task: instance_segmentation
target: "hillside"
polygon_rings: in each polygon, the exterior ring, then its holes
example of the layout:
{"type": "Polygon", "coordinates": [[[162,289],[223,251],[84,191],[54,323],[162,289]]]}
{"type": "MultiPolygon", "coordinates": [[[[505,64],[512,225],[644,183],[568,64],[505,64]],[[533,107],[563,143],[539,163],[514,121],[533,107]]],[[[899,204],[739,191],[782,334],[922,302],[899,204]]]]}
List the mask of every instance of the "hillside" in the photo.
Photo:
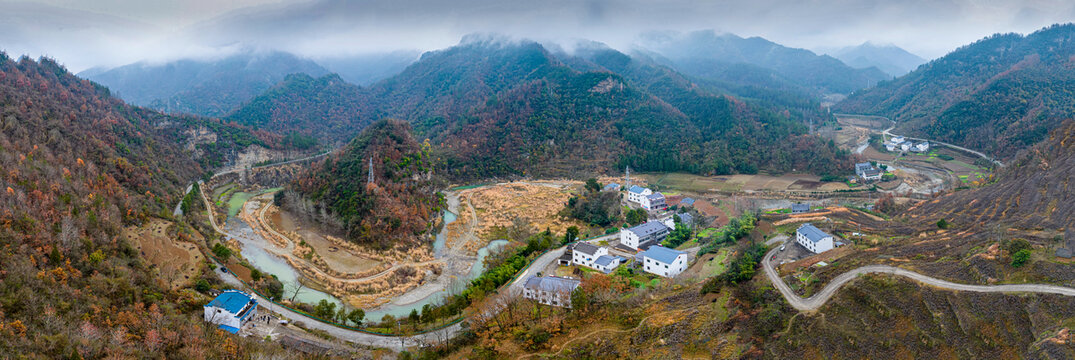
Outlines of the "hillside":
{"type": "Polygon", "coordinates": [[[711,81],[728,82],[741,85],[750,85],[752,81],[745,80],[762,78],[769,72],[767,83],[779,84],[779,87],[801,86],[817,93],[849,93],[892,77],[875,68],[855,69],[832,57],[816,54],[808,50],[785,47],[760,37],[743,38],[732,34],[720,34],[709,30],[688,33],[656,32],[645,34],[640,40],[640,46],[665,58],[670,66],[687,75],[711,81]]]}
{"type": "Polygon", "coordinates": [[[244,124],[259,129],[279,134],[299,134],[316,138],[328,144],[335,142],[343,143],[364,126],[371,122],[370,109],[372,105],[367,94],[359,87],[343,81],[339,76],[332,74],[316,78],[306,74],[292,74],[265,92],[256,96],[239,109],[227,116],[226,119],[244,124]]]}
{"type": "Polygon", "coordinates": [[[959,223],[976,224],[1001,224],[1022,229],[1036,229],[1061,230],[1072,226],[1075,222],[1075,208],[1072,204],[1075,197],[1070,185],[1075,175],[1075,122],[1068,121],[1063,125],[1051,132],[1046,140],[1024,152],[1000,171],[996,182],[978,189],[959,191],[919,207],[916,212],[920,214],[950,214],[949,218],[958,219],[959,223]]]}
{"type": "Polygon", "coordinates": [[[427,53],[400,74],[357,92],[352,99],[324,101],[325,85],[310,91],[285,84],[255,102],[262,110],[242,109],[228,119],[259,127],[256,113],[293,114],[297,116],[282,116],[278,131],[312,131],[312,135],[341,142],[368,122],[389,116],[409,121],[421,137],[429,138],[444,161],[442,174],[459,180],[510,175],[563,176],[578,172],[607,172],[628,165],[640,170],[727,174],[752,173],[762,170],[837,173],[850,168],[850,155],[811,136],[805,136],[801,111],[789,112],[776,106],[720,95],[701,89],[668,67],[631,62],[632,58],[610,49],[604,66],[588,59],[552,54],[539,43],[510,41],[493,37],[467,37],[459,46],[427,53]],[[330,113],[357,114],[362,118],[338,122],[352,131],[326,131],[321,114],[330,113]],[[324,109],[345,103],[338,111],[324,109]],[[750,151],[758,146],[772,151],[750,151]]]}
{"type": "Polygon", "coordinates": [[[881,115],[890,117],[899,123],[897,132],[953,143],[1006,158],[1046,138],[1048,132],[1069,117],[1075,107],[1075,72],[1071,72],[1072,58],[1075,53],[1075,24],[1051,26],[1026,36],[1015,34],[997,34],[962,47],[939,59],[932,61],[909,74],[866,91],[858,92],[836,106],[833,110],[848,113],[881,115]]]}
{"type": "Polygon", "coordinates": [[[247,101],[281,81],[289,74],[302,73],[317,77],[330,73],[312,61],[281,52],[245,52],[221,59],[203,60],[184,59],[162,64],[137,63],[110,69],[90,69],[77,74],[106,86],[130,103],[172,113],[183,113],[217,117],[227,115],[247,101]]]}
{"type": "Polygon", "coordinates": [[[441,205],[435,192],[432,177],[434,164],[429,145],[419,143],[413,138],[409,124],[396,120],[382,120],[367,127],[350,143],[298,176],[277,198],[277,202],[290,210],[343,233],[356,242],[386,248],[395,246],[410,247],[420,244],[420,235],[427,230],[432,216],[441,205]],[[369,165],[372,157],[374,183],[368,183],[369,165]]]}
{"type": "Polygon", "coordinates": [[[248,341],[226,338],[202,325],[199,315],[205,297],[190,289],[170,290],[164,279],[154,278],[154,270],[132,244],[119,236],[125,226],[142,224],[155,217],[170,217],[187,184],[204,174],[212,164],[228,160],[246,144],[263,143],[245,129],[206,119],[170,116],[124,104],[99,85],[76,77],[52,60],[11,59],[0,52],[0,189],[0,286],[0,347],[5,354],[24,354],[31,358],[124,358],[153,357],[225,358],[264,347],[248,341]],[[212,142],[194,141],[194,129],[202,129],[201,136],[217,138],[212,142]]]}
{"type": "Polygon", "coordinates": [[[907,74],[928,61],[916,55],[894,45],[877,45],[867,42],[860,45],[845,47],[831,52],[832,56],[842,61],[849,66],[860,69],[875,67],[893,77],[897,77],[907,74]]]}

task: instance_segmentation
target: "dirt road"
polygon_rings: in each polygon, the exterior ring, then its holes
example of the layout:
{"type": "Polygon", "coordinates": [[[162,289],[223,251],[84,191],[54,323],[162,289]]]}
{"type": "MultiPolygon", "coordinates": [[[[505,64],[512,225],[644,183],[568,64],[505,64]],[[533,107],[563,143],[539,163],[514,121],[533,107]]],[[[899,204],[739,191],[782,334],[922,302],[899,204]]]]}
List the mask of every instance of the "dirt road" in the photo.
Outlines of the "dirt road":
{"type": "Polygon", "coordinates": [[[818,293],[808,298],[802,298],[793,292],[790,288],[779,276],[770,262],[773,256],[780,249],[772,249],[763,260],[763,266],[767,277],[778,289],[791,306],[797,310],[806,312],[815,311],[826,303],[836,292],[839,288],[863,274],[876,273],[888,274],[907,277],[911,279],[928,285],[947,290],[992,293],[1002,293],[1025,292],[1075,296],[1075,288],[1071,288],[1045,284],[974,285],[955,283],[931,277],[904,269],[882,265],[871,265],[858,268],[844,273],[836,277],[818,293]]]}

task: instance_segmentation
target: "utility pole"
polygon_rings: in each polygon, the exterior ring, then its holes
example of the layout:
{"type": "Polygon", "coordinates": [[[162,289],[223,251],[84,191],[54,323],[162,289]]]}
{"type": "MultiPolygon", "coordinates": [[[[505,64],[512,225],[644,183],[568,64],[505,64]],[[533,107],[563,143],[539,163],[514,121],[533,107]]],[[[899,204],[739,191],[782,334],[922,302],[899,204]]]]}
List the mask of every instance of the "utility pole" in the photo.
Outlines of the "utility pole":
{"type": "Polygon", "coordinates": [[[369,159],[368,174],[368,184],[372,184],[374,183],[373,164],[372,159],[372,155],[369,159]]]}

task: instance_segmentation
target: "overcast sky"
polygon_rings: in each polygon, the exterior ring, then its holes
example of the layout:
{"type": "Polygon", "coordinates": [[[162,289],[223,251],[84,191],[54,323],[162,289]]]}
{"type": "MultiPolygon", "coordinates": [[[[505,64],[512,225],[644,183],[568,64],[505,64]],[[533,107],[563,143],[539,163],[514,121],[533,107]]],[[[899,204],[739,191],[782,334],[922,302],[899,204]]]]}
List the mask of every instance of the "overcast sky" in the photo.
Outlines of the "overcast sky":
{"type": "Polygon", "coordinates": [[[451,46],[467,33],[492,32],[545,41],[589,39],[605,42],[622,50],[629,50],[639,33],[654,30],[687,31],[713,29],[746,37],[757,35],[788,46],[817,50],[871,42],[897,45],[927,59],[938,57],[965,44],[997,32],[1028,33],[1054,23],[1075,22],[1075,1],[1045,0],[1010,1],[994,0],[748,0],[744,1],[634,0],[257,0],[48,0],[13,2],[0,0],[0,49],[11,55],[50,56],[77,72],[93,66],[116,66],[143,60],[158,62],[179,58],[220,56],[243,49],[277,49],[315,58],[406,49],[429,50],[451,46]]]}

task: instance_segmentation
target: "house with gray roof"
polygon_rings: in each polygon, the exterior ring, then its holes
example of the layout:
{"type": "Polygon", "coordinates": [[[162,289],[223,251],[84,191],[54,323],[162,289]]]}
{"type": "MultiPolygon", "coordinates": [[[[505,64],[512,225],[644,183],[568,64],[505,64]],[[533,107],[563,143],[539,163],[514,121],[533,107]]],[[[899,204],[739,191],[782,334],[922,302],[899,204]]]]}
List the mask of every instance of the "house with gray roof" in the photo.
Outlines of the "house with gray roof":
{"type": "Polygon", "coordinates": [[[678,205],[681,207],[693,207],[696,200],[692,198],[688,197],[686,197],[681,200],[678,205]]]}
{"type": "Polygon", "coordinates": [[[593,268],[597,270],[601,271],[607,274],[611,272],[616,268],[626,261],[626,259],[618,256],[603,255],[595,259],[593,268]]]}
{"type": "Polygon", "coordinates": [[[671,249],[658,245],[649,247],[649,249],[639,254],[639,257],[644,271],[665,277],[674,277],[686,270],[687,266],[688,257],[686,252],[671,249]]]}
{"type": "Polygon", "coordinates": [[[791,204],[791,205],[790,209],[792,214],[798,214],[805,213],[810,211],[810,206],[807,204],[791,204]]]}
{"type": "Polygon", "coordinates": [[[600,247],[584,242],[580,242],[575,245],[572,251],[572,263],[583,266],[594,268],[594,263],[599,257],[608,255],[608,248],[600,247]]]}
{"type": "Polygon", "coordinates": [[[621,189],[621,185],[617,183],[609,183],[602,188],[602,191],[618,191],[621,189]]]}
{"type": "Polygon", "coordinates": [[[822,231],[810,223],[807,223],[800,226],[796,233],[796,242],[804,247],[814,253],[821,253],[833,249],[834,245],[834,240],[833,236],[822,231]]]}
{"type": "Polygon", "coordinates": [[[524,298],[534,300],[542,304],[570,308],[571,306],[571,293],[582,283],[576,279],[552,276],[541,277],[537,276],[533,276],[525,281],[523,294],[524,298]]]}
{"type": "Polygon", "coordinates": [[[693,227],[693,217],[688,213],[679,213],[669,217],[663,220],[663,224],[667,226],[670,231],[675,229],[676,223],[674,219],[677,215],[680,219],[679,223],[689,228],[693,227]]]}
{"type": "Polygon", "coordinates": [[[667,205],[665,196],[660,193],[653,193],[642,198],[640,204],[642,208],[652,211],[657,210],[663,210],[667,209],[667,205]]]}
{"type": "Polygon", "coordinates": [[[871,163],[867,162],[863,163],[856,163],[855,168],[856,174],[864,180],[867,181],[875,181],[880,180],[882,175],[880,171],[874,167],[871,163]]]}
{"type": "Polygon", "coordinates": [[[637,250],[649,244],[655,244],[665,239],[669,233],[669,229],[665,225],[658,221],[649,221],[647,222],[624,230],[620,232],[620,243],[626,246],[637,250]]]}

